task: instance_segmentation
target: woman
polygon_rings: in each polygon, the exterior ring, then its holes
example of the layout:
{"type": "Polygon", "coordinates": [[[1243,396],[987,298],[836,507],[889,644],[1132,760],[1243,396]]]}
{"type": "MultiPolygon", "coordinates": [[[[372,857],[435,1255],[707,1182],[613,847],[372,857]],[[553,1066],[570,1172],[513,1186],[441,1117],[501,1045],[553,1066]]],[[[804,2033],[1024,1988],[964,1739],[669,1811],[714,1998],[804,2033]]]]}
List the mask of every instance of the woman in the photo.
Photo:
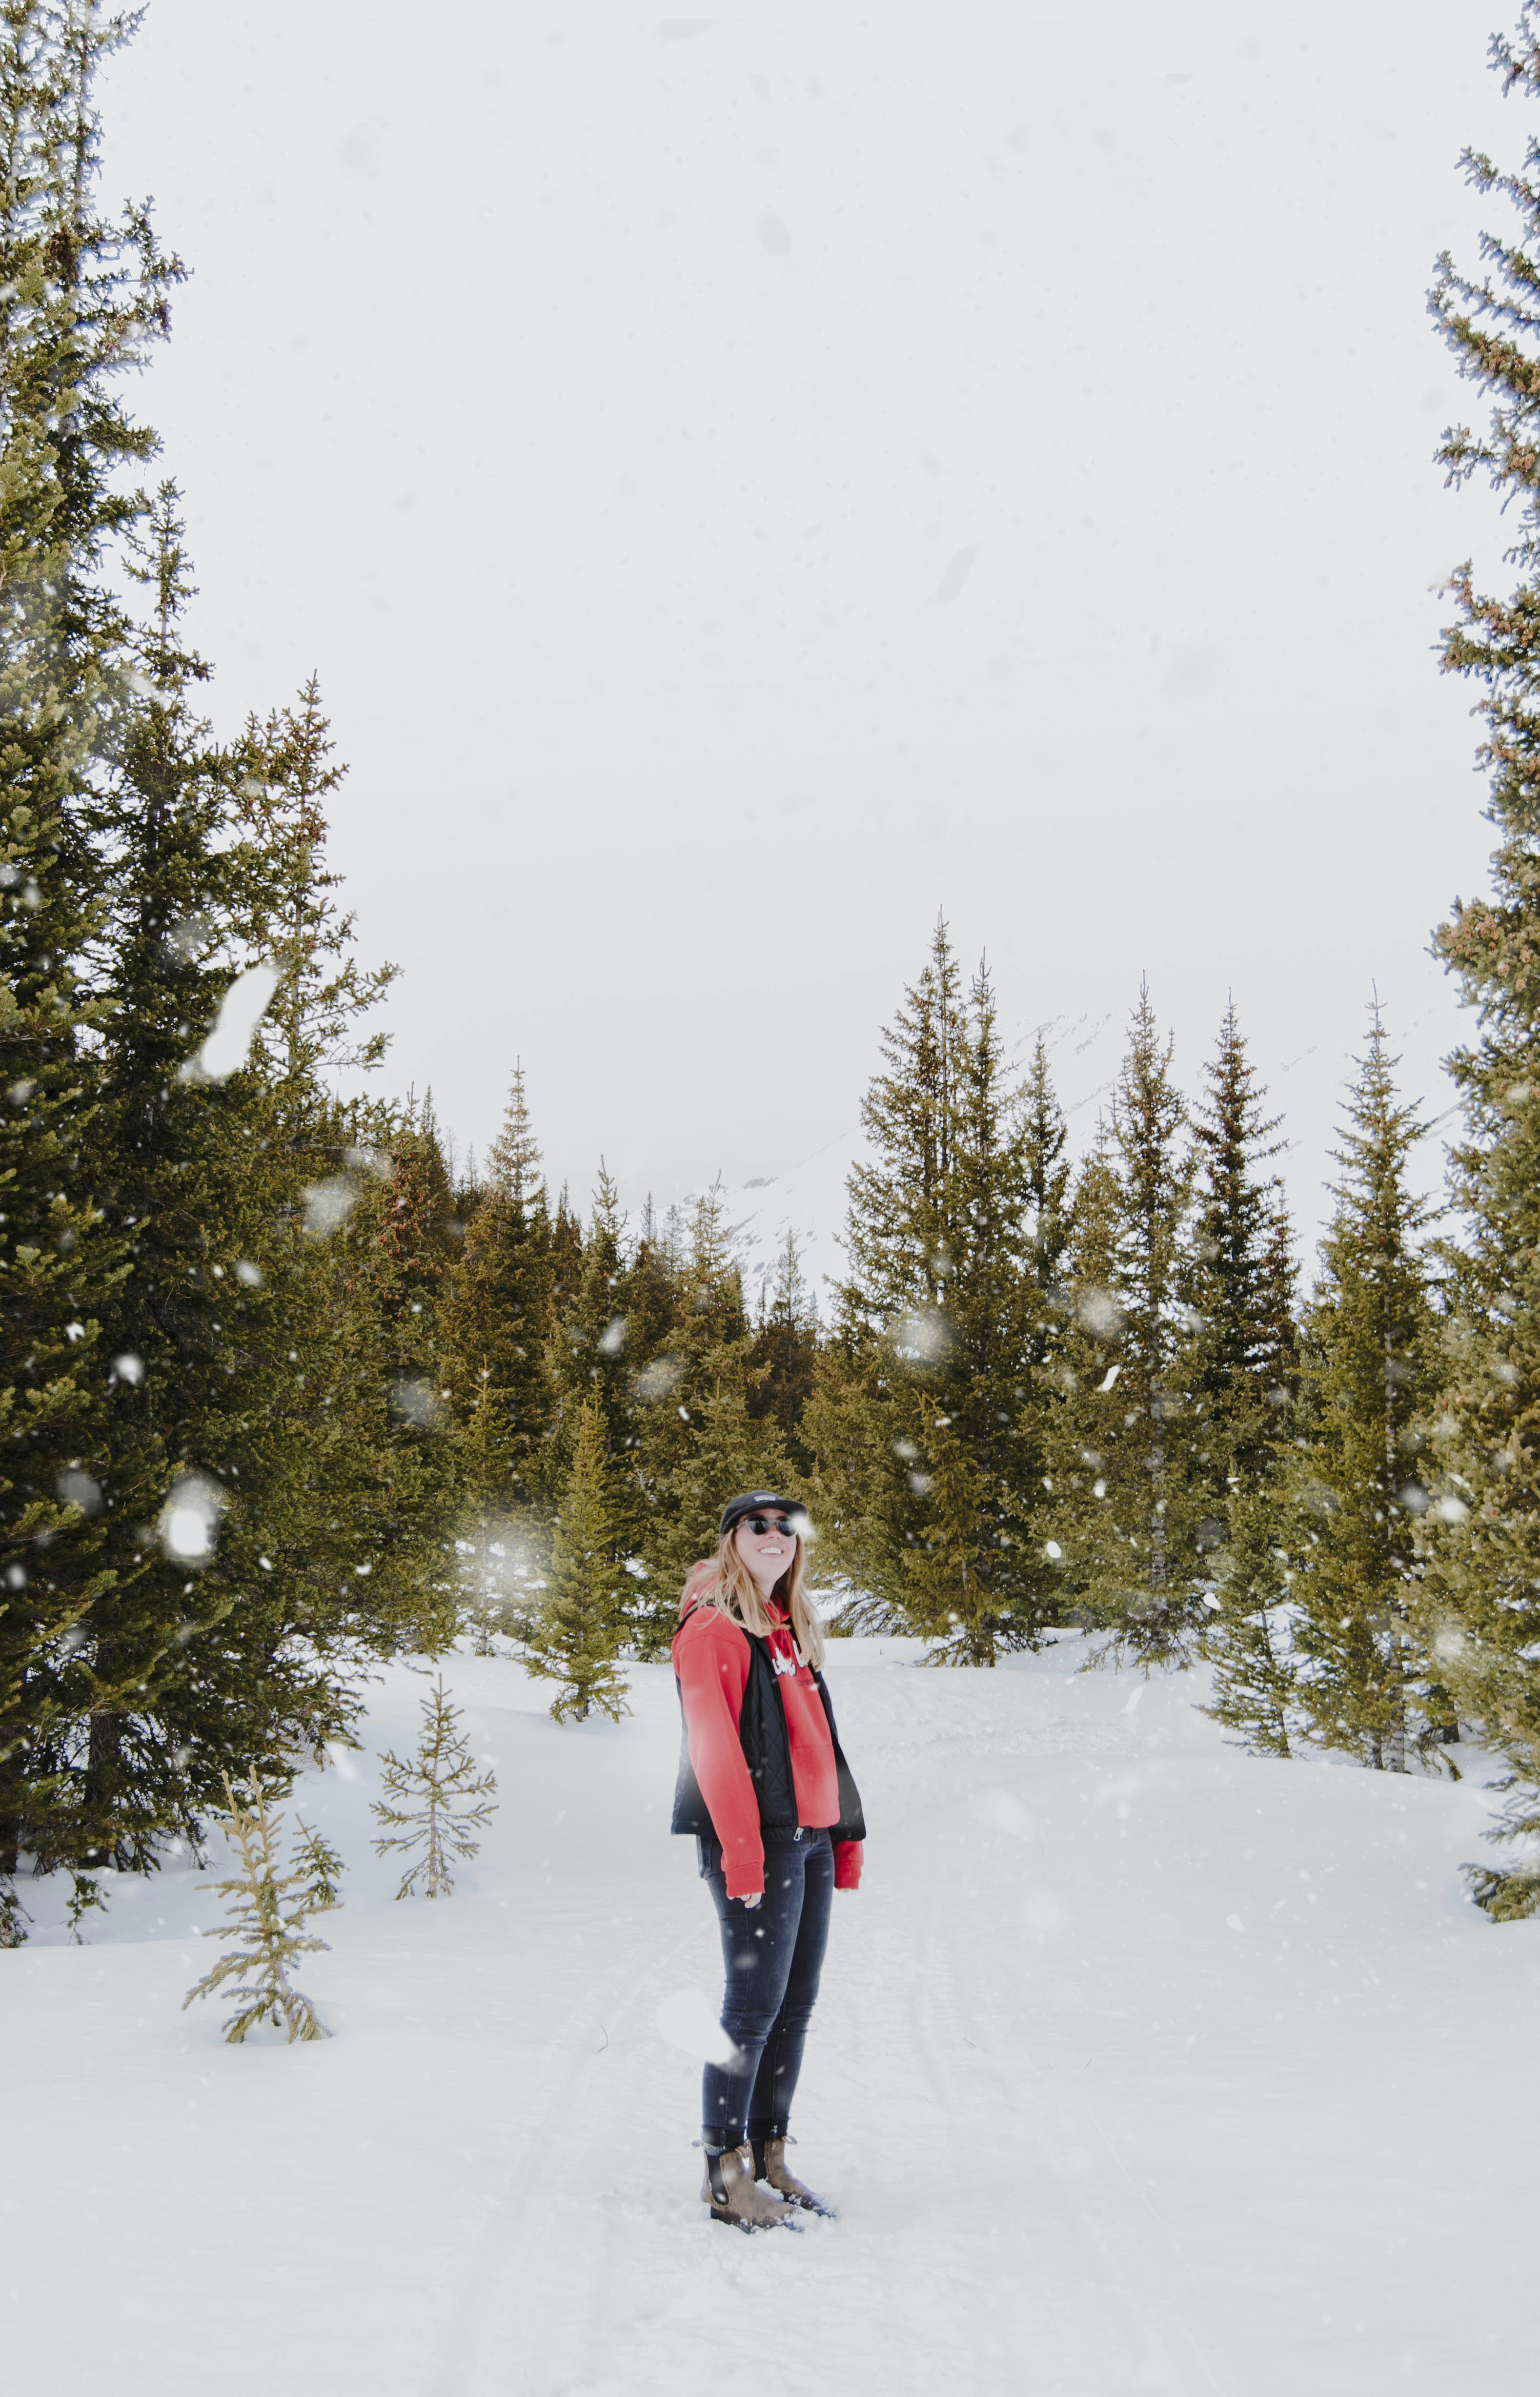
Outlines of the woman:
{"type": "Polygon", "coordinates": [[[858,1794],[843,1758],[821,1671],[823,1639],[804,1591],[803,1513],[772,1492],[748,1492],[730,1499],[721,1517],[716,1559],[695,1566],[685,1587],[673,1652],[685,1732],[671,1828],[698,1837],[701,1864],[719,1917],[726,1979],[721,2022],[736,2051],[730,2065],[706,2064],[703,2090],[703,2199],[715,2218],[749,2230],[795,2220],[797,2208],[830,2211],[785,2165],[788,2120],[826,1941],[832,1891],[859,1886],[864,1829],[858,1794]]]}

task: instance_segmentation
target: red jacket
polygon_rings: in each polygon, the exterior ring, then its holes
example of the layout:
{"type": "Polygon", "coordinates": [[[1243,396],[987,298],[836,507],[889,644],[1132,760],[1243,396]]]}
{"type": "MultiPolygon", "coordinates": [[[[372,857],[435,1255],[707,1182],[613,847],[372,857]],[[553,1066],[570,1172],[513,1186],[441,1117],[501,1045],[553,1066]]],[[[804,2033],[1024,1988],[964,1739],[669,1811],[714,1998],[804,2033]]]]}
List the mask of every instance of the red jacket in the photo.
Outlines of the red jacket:
{"type": "MultiPolygon", "coordinates": [[[[697,1604],[688,1591],[672,1651],[680,1686],[690,1758],[722,1849],[728,1895],[744,1898],[764,1889],[764,1854],[757,1801],[739,1737],[739,1726],[749,1669],[749,1644],[744,1633],[713,1604],[697,1604]]],[[[770,1637],[786,1722],[798,1822],[807,1828],[833,1828],[840,1812],[835,1756],[824,1706],[811,1672],[798,1657],[782,1610],[772,1602],[769,1610],[777,1626],[770,1637]]],[[[834,1845],[836,1887],[852,1890],[860,1885],[864,1842],[850,1840],[834,1845]]]]}

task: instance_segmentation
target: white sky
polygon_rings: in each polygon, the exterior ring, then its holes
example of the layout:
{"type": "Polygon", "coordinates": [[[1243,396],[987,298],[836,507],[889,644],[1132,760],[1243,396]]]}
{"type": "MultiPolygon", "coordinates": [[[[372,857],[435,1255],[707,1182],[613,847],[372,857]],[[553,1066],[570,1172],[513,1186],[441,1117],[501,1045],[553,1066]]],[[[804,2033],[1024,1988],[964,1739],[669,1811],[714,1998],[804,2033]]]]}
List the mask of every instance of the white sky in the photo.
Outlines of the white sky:
{"type": "Polygon", "coordinates": [[[1095,37],[1022,7],[755,10],[729,20],[620,20],[465,0],[435,21],[394,0],[160,0],[108,85],[107,192],[153,193],[162,231],[196,271],[139,400],[184,489],[220,725],[287,698],[315,666],[351,771],[334,825],[366,955],[399,960],[392,1082],[428,1084],[460,1142],[486,1146],[519,1053],[549,1167],[584,1204],[601,1148],[632,1204],[847,1155],[877,1039],[944,905],[965,958],[987,949],[1012,1035],[1064,1018],[1063,1095],[1088,1131],[1144,971],[1191,1088],[1230,988],[1289,1125],[1295,1205],[1314,1226],[1338,1092],[1376,982],[1413,1089],[1449,1105],[1438,1065],[1460,1020],[1426,945],[1453,893],[1480,886],[1489,847],[1466,691],[1436,672],[1437,583],[1493,526],[1485,497],[1447,494],[1429,458],[1440,425],[1470,406],[1423,310],[1436,251],[1473,258],[1478,213],[1454,167],[1466,141],[1516,160],[1528,126],[1483,64],[1497,0],[1101,7],[1095,37]]]}

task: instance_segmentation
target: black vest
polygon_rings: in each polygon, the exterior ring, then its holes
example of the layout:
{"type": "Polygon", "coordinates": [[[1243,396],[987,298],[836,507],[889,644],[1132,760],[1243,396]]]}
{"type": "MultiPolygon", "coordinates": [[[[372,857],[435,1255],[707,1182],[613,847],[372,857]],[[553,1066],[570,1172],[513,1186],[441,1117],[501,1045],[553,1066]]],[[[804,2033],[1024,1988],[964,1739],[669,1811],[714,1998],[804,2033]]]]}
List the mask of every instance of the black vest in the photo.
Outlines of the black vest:
{"type": "MultiPolygon", "coordinates": [[[[739,1726],[740,1741],[756,1792],[762,1829],[796,1829],[798,1820],[784,1707],[768,1639],[743,1631],[751,1654],[739,1726]]],[[[827,1720],[837,1774],[840,1818],[830,1833],[833,1841],[864,1841],[866,1834],[859,1794],[841,1749],[828,1693],[820,1671],[813,1675],[827,1720]]],[[[682,1732],[680,1761],[670,1830],[714,1841],[715,1828],[690,1757],[687,1733],[682,1732]]]]}

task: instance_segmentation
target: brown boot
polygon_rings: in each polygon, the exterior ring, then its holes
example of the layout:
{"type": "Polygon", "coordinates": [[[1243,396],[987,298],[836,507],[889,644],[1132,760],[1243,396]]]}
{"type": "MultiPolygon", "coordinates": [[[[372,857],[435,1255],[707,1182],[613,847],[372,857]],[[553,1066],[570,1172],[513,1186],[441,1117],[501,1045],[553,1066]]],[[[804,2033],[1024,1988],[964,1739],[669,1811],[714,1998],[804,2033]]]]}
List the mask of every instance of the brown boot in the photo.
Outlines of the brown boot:
{"type": "Polygon", "coordinates": [[[787,2137],[783,2136],[752,2142],[752,2149],[757,2180],[767,2183],[790,2203],[830,2218],[836,2218],[836,2209],[808,2188],[787,2166],[785,2159],[787,2137]]]}
{"type": "Polygon", "coordinates": [[[739,2148],[706,2151],[702,2198],[709,2206],[713,2219],[732,2224],[749,2232],[780,2225],[799,2230],[794,2205],[769,2189],[757,2187],[752,2149],[746,2142],[739,2148]]]}

